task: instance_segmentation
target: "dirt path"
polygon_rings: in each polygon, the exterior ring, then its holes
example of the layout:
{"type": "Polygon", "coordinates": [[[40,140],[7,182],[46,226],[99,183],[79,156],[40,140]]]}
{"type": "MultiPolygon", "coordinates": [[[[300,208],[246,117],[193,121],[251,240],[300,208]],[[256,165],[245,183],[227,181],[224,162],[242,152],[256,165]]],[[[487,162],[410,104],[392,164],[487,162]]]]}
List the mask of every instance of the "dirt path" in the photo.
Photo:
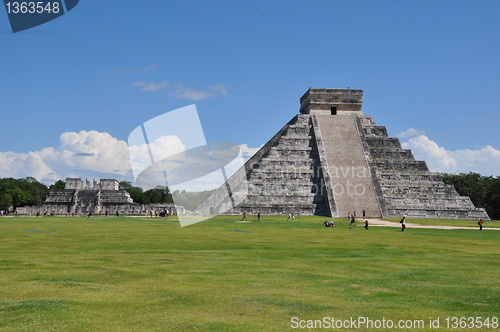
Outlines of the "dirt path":
{"type": "MultiPolygon", "coordinates": [[[[474,229],[478,231],[479,227],[462,227],[456,226],[434,225],[422,225],[406,222],[406,228],[415,228],[438,229],[474,229]]],[[[398,222],[393,222],[377,219],[366,219],[369,221],[369,226],[373,226],[395,227],[400,228],[401,226],[402,225],[398,222]]],[[[500,228],[483,228],[483,230],[500,230],[500,228]]]]}

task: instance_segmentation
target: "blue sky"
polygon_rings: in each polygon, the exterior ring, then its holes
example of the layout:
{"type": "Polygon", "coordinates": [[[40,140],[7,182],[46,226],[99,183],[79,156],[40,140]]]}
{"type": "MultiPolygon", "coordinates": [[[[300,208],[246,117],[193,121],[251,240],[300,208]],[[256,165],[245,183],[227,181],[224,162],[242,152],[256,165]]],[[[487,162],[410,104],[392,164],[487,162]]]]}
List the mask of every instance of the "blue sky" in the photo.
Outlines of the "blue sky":
{"type": "Polygon", "coordinates": [[[500,175],[500,42],[500,1],[122,1],[114,0],[102,1],[82,0],[72,11],[55,20],[23,32],[12,34],[6,12],[0,9],[0,107],[2,119],[0,134],[0,177],[34,176],[47,183],[66,176],[126,178],[124,145],[132,130],[149,119],[169,111],[195,103],[208,141],[224,141],[247,146],[249,154],[266,142],[299,111],[299,97],[310,87],[364,89],[363,112],[373,116],[378,124],[386,126],[391,136],[399,135],[404,146],[413,150],[416,157],[427,161],[431,170],[451,172],[477,171],[485,175],[500,175]]]}

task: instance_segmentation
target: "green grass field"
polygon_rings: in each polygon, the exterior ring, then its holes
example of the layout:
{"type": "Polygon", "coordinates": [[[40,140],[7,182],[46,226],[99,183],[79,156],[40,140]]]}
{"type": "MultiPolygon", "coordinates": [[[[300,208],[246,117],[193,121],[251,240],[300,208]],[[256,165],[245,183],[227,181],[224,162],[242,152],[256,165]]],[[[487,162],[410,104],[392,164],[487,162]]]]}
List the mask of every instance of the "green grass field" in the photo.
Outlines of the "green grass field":
{"type": "MultiPolygon", "coordinates": [[[[487,230],[497,223],[486,223],[484,231],[470,230],[409,229],[403,234],[398,228],[372,227],[367,231],[361,225],[349,230],[347,219],[337,219],[335,228],[322,227],[323,217],[300,217],[289,223],[285,217],[263,217],[261,222],[236,223],[241,217],[224,216],[182,228],[176,220],[144,217],[95,217],[89,220],[83,217],[5,217],[0,219],[0,331],[275,331],[292,330],[291,317],[306,321],[332,317],[343,320],[360,317],[376,320],[409,321],[424,320],[424,328],[409,328],[405,331],[462,331],[446,327],[445,317],[500,317],[500,231],[487,230]],[[440,318],[440,328],[429,327],[429,317],[440,318]]],[[[426,223],[466,226],[464,221],[425,220],[426,223]]],[[[496,329],[476,326],[466,331],[490,331],[496,329]]],[[[376,331],[399,331],[395,328],[376,331]]]]}

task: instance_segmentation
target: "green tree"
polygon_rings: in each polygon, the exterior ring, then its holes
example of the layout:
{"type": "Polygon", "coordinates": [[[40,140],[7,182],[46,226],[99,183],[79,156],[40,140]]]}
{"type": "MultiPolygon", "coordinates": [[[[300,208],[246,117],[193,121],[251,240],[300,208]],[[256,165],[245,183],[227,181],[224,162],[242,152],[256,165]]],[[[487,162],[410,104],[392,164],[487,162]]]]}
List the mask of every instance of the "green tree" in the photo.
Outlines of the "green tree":
{"type": "Polygon", "coordinates": [[[65,189],[66,185],[65,181],[59,180],[58,180],[53,184],[48,187],[52,190],[53,189],[65,189]]]}
{"type": "Polygon", "coordinates": [[[6,193],[1,193],[0,196],[0,210],[8,210],[12,205],[12,198],[10,194],[6,193]]]}
{"type": "Polygon", "coordinates": [[[449,174],[442,174],[442,178],[445,183],[453,185],[457,191],[462,196],[469,196],[475,206],[484,208],[488,214],[492,219],[500,219],[500,177],[482,176],[478,173],[470,172],[471,173],[449,174]]]}
{"type": "Polygon", "coordinates": [[[130,181],[120,181],[119,184],[119,189],[122,190],[126,190],[128,191],[129,189],[133,189],[134,187],[130,181]]]}

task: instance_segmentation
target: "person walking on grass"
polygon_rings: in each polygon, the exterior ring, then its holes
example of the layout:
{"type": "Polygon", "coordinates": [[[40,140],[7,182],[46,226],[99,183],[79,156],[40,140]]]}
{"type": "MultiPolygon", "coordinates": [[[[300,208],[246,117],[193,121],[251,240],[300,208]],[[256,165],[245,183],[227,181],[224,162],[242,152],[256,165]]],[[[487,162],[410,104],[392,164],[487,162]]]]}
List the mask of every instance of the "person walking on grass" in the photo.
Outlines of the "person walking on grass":
{"type": "Polygon", "coordinates": [[[261,212],[259,211],[257,215],[257,218],[259,222],[261,219],[261,212]]]}
{"type": "Polygon", "coordinates": [[[484,223],[482,219],[481,218],[478,222],[480,232],[481,230],[482,232],[483,227],[483,223],[484,223]]]}
{"type": "Polygon", "coordinates": [[[406,227],[406,220],[404,216],[400,222],[401,224],[402,229],[401,227],[401,230],[403,233],[406,227]]]}
{"type": "Polygon", "coordinates": [[[247,214],[246,209],[243,213],[243,216],[242,221],[245,220],[247,220],[246,216],[247,214]]]}
{"type": "Polygon", "coordinates": [[[351,217],[350,228],[349,226],[350,230],[354,224],[355,227],[355,218],[354,213],[351,217]]]}

